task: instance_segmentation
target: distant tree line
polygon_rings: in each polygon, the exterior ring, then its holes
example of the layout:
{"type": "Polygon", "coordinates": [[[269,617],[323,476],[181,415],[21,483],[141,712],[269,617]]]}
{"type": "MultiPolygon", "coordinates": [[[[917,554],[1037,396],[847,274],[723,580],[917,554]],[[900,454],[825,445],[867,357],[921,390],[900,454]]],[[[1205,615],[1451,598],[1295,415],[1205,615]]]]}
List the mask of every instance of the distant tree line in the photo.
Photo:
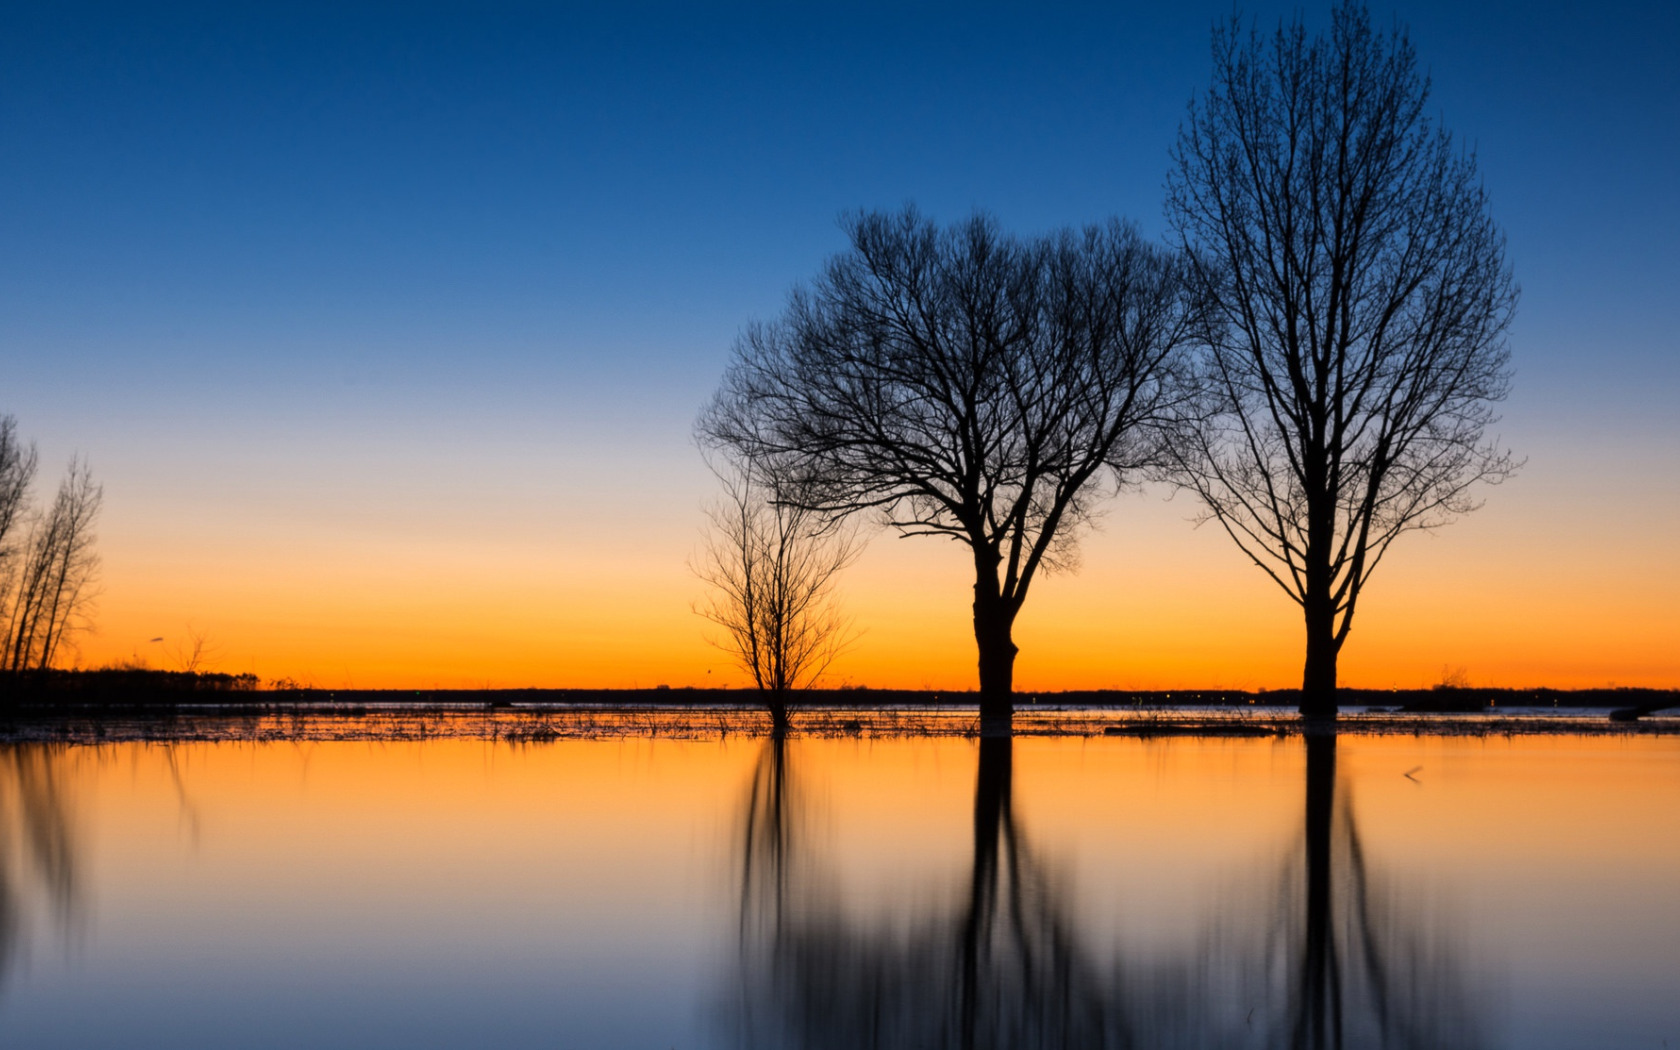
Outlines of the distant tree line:
{"type": "MultiPolygon", "coordinates": [[[[701,446],[726,457],[762,503],[808,522],[795,537],[818,563],[835,565],[832,524],[865,514],[902,534],[944,538],[966,545],[974,567],[973,617],[982,722],[1006,722],[1012,711],[1015,620],[1037,575],[1073,565],[1077,537],[1103,498],[1126,484],[1156,479],[1195,494],[1205,514],[1300,607],[1305,630],[1302,713],[1335,716],[1338,661],[1366,583],[1400,533],[1437,526],[1474,508],[1474,486],[1507,479],[1518,464],[1485,436],[1511,380],[1506,336],[1518,296],[1474,161],[1428,115],[1429,86],[1403,29],[1376,32],[1364,7],[1342,3],[1326,36],[1310,36],[1299,19],[1264,37],[1233,19],[1213,34],[1213,83],[1192,105],[1171,157],[1166,204],[1172,239],[1156,246],[1121,219],[1037,237],[1011,236],[984,214],[945,228],[915,211],[851,214],[841,221],[851,246],[790,297],[782,316],[744,330],[718,392],[696,424],[701,446]]],[[[723,587],[722,602],[750,621],[758,592],[723,587]]],[[[810,626],[829,624],[828,574],[810,626]]],[[[714,533],[724,547],[746,543],[745,531],[714,533]]]]}
{"type": "Polygon", "coordinates": [[[0,672],[40,671],[56,666],[74,653],[75,637],[88,627],[100,561],[95,548],[95,529],[103,494],[84,458],[73,458],[52,502],[43,507],[34,503],[32,489],[38,463],[36,448],[19,439],[15,417],[0,416],[0,644],[0,672]]]}

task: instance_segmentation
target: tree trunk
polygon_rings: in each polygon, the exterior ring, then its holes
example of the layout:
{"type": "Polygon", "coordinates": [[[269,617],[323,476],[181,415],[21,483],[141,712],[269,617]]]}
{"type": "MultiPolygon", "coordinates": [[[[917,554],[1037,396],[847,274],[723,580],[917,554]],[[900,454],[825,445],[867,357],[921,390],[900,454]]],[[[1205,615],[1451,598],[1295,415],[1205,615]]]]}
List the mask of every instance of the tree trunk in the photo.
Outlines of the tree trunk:
{"type": "Polygon", "coordinates": [[[1310,719],[1336,719],[1338,712],[1337,683],[1337,663],[1339,647],[1336,640],[1334,606],[1328,597],[1309,596],[1305,603],[1306,653],[1302,685],[1301,714],[1310,719]]]}
{"type": "Polygon", "coordinates": [[[784,693],[777,691],[772,691],[767,698],[767,705],[771,718],[773,736],[779,737],[785,734],[790,726],[788,715],[788,707],[784,693]]]}
{"type": "Polygon", "coordinates": [[[983,600],[977,598],[974,611],[974,624],[978,655],[980,713],[983,733],[989,730],[1007,732],[1013,714],[1013,665],[1018,649],[1012,639],[1012,617],[997,598],[983,600]]]}
{"type": "Polygon", "coordinates": [[[980,720],[982,736],[1010,733],[1013,710],[1013,663],[1018,650],[1012,639],[1012,625],[1017,606],[1003,595],[999,577],[1000,557],[996,549],[976,537],[971,542],[975,560],[976,580],[974,591],[973,618],[978,654],[980,720]]]}
{"type": "MultiPolygon", "coordinates": [[[[1303,454],[1304,482],[1307,498],[1307,534],[1304,552],[1304,587],[1302,602],[1306,632],[1306,655],[1303,673],[1300,713],[1304,718],[1333,720],[1337,717],[1337,646],[1335,634],[1335,601],[1332,593],[1334,578],[1331,553],[1335,546],[1337,491],[1329,479],[1328,452],[1324,442],[1328,420],[1316,415],[1311,431],[1314,440],[1303,454]]],[[[1321,389],[1327,379],[1322,374],[1318,378],[1321,389]]]]}

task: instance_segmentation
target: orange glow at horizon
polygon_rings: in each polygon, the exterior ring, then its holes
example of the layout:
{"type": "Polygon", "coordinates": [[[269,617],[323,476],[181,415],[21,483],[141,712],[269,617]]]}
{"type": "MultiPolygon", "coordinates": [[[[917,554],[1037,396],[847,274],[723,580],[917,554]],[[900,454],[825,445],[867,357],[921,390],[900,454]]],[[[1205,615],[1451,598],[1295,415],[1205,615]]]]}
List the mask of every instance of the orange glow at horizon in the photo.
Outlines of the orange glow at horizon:
{"type": "MultiPolygon", "coordinates": [[[[105,571],[95,633],[81,640],[81,667],[133,660],[161,669],[179,666],[189,633],[202,632],[210,642],[205,667],[328,688],[587,688],[747,686],[747,680],[707,638],[712,629],[692,610],[703,589],[684,564],[698,543],[698,512],[684,510],[601,534],[598,524],[552,538],[509,527],[507,535],[478,541],[460,527],[452,535],[296,530],[242,521],[180,535],[175,521],[153,520],[119,533],[115,506],[101,535],[105,571]]],[[[1559,539],[1594,527],[1579,515],[1540,517],[1544,492],[1523,499],[1501,499],[1443,531],[1402,538],[1367,589],[1341,660],[1341,682],[1353,688],[1423,688],[1460,669],[1472,684],[1511,687],[1680,686],[1680,566],[1651,552],[1648,529],[1635,520],[1590,560],[1557,556],[1559,539]]],[[[1287,688],[1299,683],[1302,645],[1298,608],[1211,527],[1192,529],[1188,502],[1148,494],[1124,496],[1081,542],[1078,570],[1037,580],[1016,625],[1018,690],[1287,688]]],[[[959,544],[880,533],[842,581],[843,602],[858,634],[825,683],[970,691],[977,678],[968,609],[971,563],[959,544]]]]}

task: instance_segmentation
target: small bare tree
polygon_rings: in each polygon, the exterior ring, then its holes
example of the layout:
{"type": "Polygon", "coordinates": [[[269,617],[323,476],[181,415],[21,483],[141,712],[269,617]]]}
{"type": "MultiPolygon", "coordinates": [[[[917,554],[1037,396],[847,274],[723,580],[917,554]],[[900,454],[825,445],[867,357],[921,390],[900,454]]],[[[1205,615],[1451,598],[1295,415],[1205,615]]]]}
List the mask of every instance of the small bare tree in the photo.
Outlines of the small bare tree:
{"type": "Polygon", "coordinates": [[[221,647],[212,641],[209,631],[197,628],[188,622],[184,639],[169,646],[169,654],[179,670],[188,674],[195,674],[206,670],[208,665],[220,654],[221,647]]]}
{"type": "Polygon", "coordinates": [[[713,469],[723,483],[724,494],[706,509],[708,529],[703,551],[693,569],[712,591],[696,611],[724,630],[717,643],[753,680],[768,707],[777,733],[787,729],[790,694],[813,685],[850,641],[849,624],[836,606],[834,589],[840,572],[854,560],[859,550],[854,531],[844,523],[831,522],[793,496],[786,474],[759,463],[713,469]]]}
{"type": "Polygon", "coordinates": [[[1395,538],[1409,530],[1435,527],[1473,508],[1472,487],[1507,479],[1518,464],[1484,436],[1511,381],[1505,337],[1518,297],[1475,165],[1427,115],[1428,87],[1403,29],[1378,35],[1363,7],[1347,2],[1334,11],[1330,38],[1309,38],[1299,19],[1269,38],[1243,33],[1236,19],[1215,33],[1213,86],[1193,104],[1169,173],[1168,214],[1188,253],[1200,297],[1212,307],[1202,362],[1209,402],[1178,443],[1175,481],[1200,495],[1211,518],[1302,608],[1306,633],[1302,713],[1335,716],[1338,660],[1365,584],[1395,538]]]}
{"type": "Polygon", "coordinates": [[[74,458],[50,509],[33,526],[18,572],[8,620],[7,645],[0,666],[12,671],[37,670],[50,668],[76,634],[85,629],[95,591],[93,583],[99,566],[94,530],[102,499],[102,488],[95,483],[86,460],[74,458]]]}

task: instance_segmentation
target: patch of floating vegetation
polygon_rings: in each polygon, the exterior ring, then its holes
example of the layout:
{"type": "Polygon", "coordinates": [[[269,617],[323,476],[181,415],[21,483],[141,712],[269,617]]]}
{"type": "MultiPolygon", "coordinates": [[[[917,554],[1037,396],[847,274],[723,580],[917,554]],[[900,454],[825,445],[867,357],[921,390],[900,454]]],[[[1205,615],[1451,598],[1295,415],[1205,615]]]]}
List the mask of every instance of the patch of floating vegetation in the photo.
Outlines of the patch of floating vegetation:
{"type": "MultiPolygon", "coordinates": [[[[768,713],[748,705],[444,705],[314,704],[247,706],[185,705],[153,713],[69,709],[0,721],[0,741],[46,741],[93,744],[132,741],[401,741],[467,739],[532,744],[571,739],[652,738],[703,740],[770,734],[768,713]]],[[[1296,736],[1322,728],[1291,713],[1253,706],[1084,708],[1032,705],[1019,708],[1011,724],[1014,736],[1177,738],[1276,738],[1296,736]]],[[[1602,710],[1515,709],[1459,714],[1417,714],[1388,708],[1346,710],[1334,726],[1340,733],[1389,735],[1680,734],[1680,715],[1653,715],[1634,722],[1612,722],[1602,710]]],[[[980,723],[975,709],[949,706],[892,705],[873,708],[813,706],[794,710],[792,735],[808,737],[963,737],[979,735],[980,723]]]]}

